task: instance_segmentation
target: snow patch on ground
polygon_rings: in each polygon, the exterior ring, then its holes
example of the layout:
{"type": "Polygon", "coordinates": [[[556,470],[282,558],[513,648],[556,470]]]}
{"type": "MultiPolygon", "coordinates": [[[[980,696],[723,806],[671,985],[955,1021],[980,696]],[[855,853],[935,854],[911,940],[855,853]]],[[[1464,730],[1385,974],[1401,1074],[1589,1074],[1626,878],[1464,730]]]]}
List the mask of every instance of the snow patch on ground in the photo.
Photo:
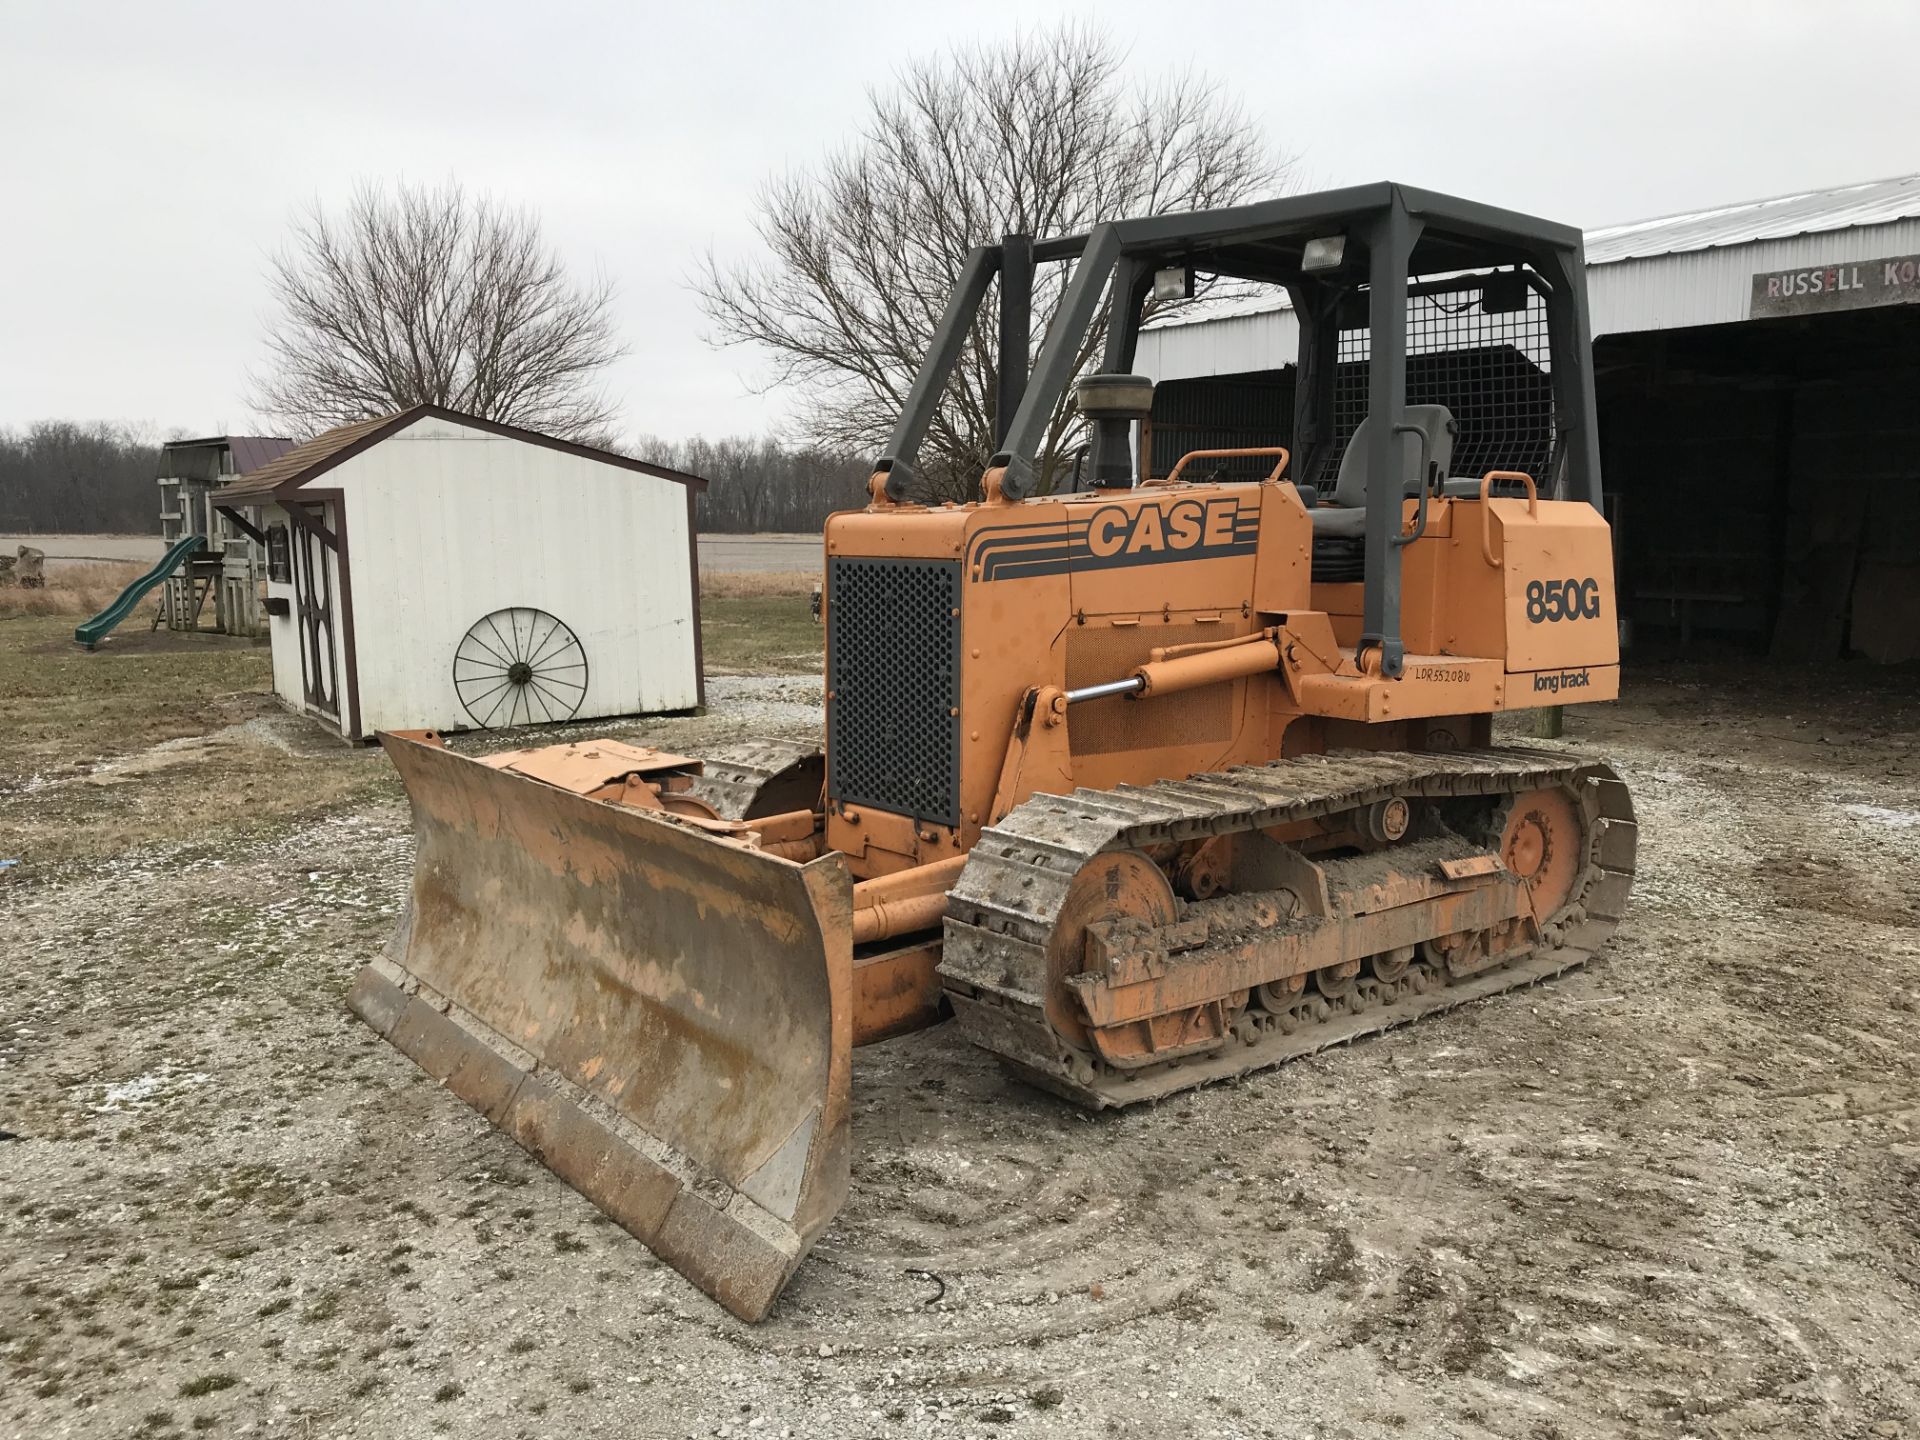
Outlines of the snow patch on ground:
{"type": "Polygon", "coordinates": [[[169,1061],[130,1080],[118,1083],[89,1082],[75,1088],[82,1098],[91,1101],[86,1107],[96,1114],[106,1114],[145,1107],[178,1091],[204,1084],[210,1078],[205,1072],[193,1071],[169,1061]]]}
{"type": "Polygon", "coordinates": [[[1846,814],[1879,826],[1892,829],[1904,829],[1920,826],[1920,810],[1899,809],[1863,803],[1848,803],[1838,807],[1846,814]]]}

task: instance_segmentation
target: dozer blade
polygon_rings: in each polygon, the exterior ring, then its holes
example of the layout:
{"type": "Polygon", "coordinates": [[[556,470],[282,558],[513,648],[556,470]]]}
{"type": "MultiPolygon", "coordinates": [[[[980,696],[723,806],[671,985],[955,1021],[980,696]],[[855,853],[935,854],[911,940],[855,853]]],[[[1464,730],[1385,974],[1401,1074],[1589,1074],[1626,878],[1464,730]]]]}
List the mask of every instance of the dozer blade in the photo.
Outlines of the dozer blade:
{"type": "Polygon", "coordinates": [[[799,865],[637,810],[593,800],[405,737],[381,737],[411,799],[417,851],[412,900],[386,955],[361,970],[348,1002],[356,1014],[725,1307],[746,1320],[761,1319],[848,1192],[852,882],[837,855],[799,865]]]}

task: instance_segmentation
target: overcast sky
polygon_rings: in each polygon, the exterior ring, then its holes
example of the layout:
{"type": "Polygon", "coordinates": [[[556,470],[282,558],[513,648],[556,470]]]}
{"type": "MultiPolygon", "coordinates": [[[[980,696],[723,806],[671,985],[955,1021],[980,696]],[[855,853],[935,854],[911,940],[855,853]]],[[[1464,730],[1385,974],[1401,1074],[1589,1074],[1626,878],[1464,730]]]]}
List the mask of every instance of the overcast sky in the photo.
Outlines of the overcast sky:
{"type": "MultiPolygon", "coordinates": [[[[1034,3],[627,4],[231,3],[0,0],[0,426],[51,417],[127,420],[202,433],[253,429],[244,399],[265,316],[263,266],[296,206],[340,202],[361,178],[460,181],[534,208],[568,264],[611,274],[631,355],[611,378],[630,430],[677,437],[761,431],[780,423],[784,397],[753,393],[756,355],[712,348],[685,279],[701,251],[751,252],[750,206],[759,181],[843,141],[901,60],[961,42],[1001,38],[1050,15],[1034,3]]],[[[1920,52],[1920,5],[1910,0],[1419,4],[1366,0],[1230,3],[1109,0],[1056,13],[1103,18],[1142,74],[1194,65],[1225,81],[1279,145],[1300,155],[1308,188],[1393,178],[1588,226],[1919,169],[1913,60],[1920,52]]]]}

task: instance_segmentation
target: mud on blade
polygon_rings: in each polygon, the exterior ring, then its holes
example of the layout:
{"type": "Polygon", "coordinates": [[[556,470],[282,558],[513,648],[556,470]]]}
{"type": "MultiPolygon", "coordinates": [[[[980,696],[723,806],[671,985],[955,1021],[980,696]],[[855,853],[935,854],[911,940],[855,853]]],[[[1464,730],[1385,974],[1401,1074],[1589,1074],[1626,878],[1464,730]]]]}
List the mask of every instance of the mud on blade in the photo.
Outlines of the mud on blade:
{"type": "Polygon", "coordinates": [[[596,801],[405,738],[382,736],[411,800],[417,849],[413,898],[386,955],[361,970],[348,1003],[361,1018],[729,1310],[748,1320],[761,1318],[847,1195],[851,882],[838,856],[799,865],[627,808],[596,801]]]}

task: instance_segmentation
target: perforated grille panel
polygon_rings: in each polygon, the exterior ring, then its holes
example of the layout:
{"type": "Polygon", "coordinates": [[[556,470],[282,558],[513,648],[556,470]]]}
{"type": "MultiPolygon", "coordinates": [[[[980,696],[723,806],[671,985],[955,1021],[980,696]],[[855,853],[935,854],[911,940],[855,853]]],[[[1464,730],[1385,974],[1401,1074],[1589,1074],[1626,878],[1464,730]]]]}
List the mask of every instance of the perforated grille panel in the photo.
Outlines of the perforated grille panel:
{"type": "Polygon", "coordinates": [[[944,825],[957,825],[959,808],[960,567],[957,561],[834,557],[828,564],[828,797],[835,802],[863,805],[944,825]]]}

